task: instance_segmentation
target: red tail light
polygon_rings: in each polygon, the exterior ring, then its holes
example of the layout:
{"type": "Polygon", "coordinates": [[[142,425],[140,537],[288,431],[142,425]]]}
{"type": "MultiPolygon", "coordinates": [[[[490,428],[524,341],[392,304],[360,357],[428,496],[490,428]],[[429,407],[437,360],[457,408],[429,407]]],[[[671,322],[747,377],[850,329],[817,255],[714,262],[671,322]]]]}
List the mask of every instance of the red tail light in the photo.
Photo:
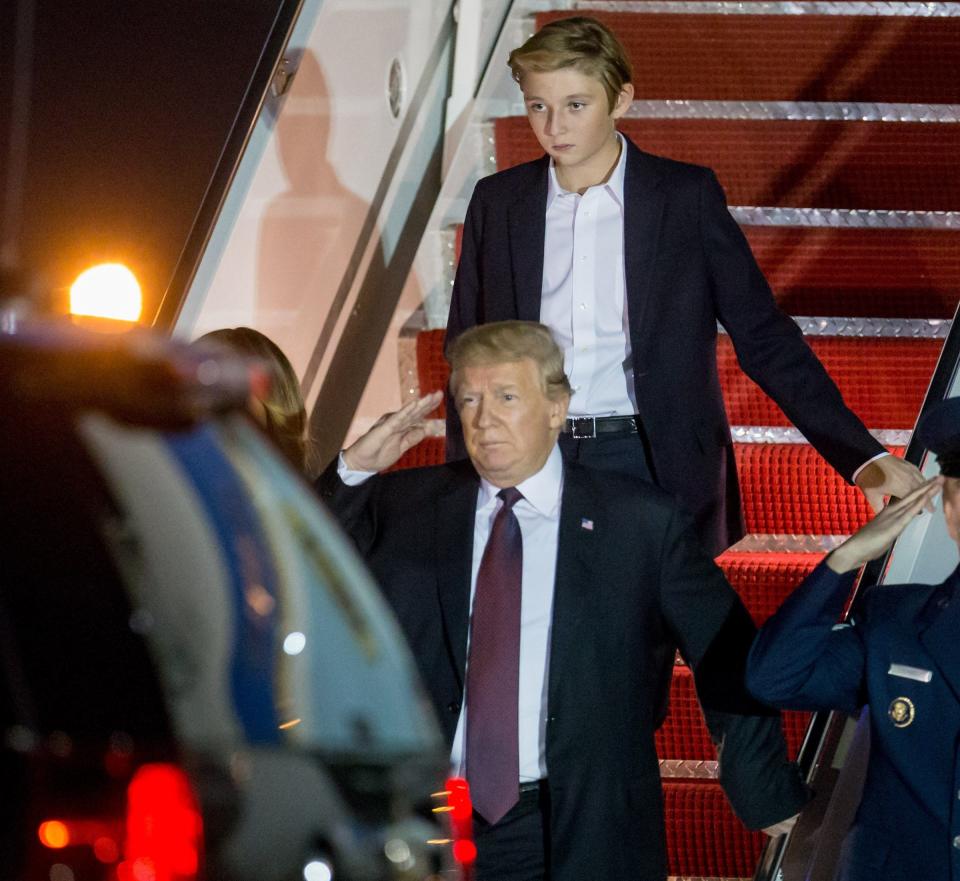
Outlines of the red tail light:
{"type": "Polygon", "coordinates": [[[476,859],[477,851],[473,840],[472,819],[473,811],[468,782],[462,778],[448,778],[445,786],[448,796],[449,815],[453,842],[453,854],[455,861],[467,870],[472,866],[476,859]]]}
{"type": "Polygon", "coordinates": [[[171,764],[146,764],[137,769],[128,787],[124,858],[117,868],[117,881],[196,881],[199,872],[202,846],[202,818],[187,777],[181,769],[171,764]]]}

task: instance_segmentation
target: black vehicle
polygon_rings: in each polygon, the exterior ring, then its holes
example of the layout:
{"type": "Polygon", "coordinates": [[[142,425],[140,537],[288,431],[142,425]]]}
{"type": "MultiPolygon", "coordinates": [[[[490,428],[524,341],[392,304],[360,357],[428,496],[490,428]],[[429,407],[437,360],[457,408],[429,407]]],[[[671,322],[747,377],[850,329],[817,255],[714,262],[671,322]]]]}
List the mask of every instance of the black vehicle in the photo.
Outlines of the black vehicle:
{"type": "Polygon", "coordinates": [[[191,881],[203,878],[266,881],[382,881],[454,876],[447,849],[426,842],[443,835],[429,812],[431,792],[442,788],[446,756],[400,632],[362,565],[303,480],[289,469],[243,412],[249,393],[249,364],[198,354],[149,336],[115,337],[83,334],[67,326],[18,326],[12,317],[0,329],[0,499],[5,514],[0,551],[0,878],[4,881],[191,881]]]}

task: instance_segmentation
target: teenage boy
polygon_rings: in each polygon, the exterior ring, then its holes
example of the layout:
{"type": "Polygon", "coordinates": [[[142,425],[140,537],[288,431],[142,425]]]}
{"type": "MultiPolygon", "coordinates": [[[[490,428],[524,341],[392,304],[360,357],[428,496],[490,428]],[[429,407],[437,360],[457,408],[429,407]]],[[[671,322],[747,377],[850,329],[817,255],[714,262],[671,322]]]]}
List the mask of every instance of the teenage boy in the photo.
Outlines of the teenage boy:
{"type": "MultiPolygon", "coordinates": [[[[848,407],[794,322],[779,310],[741,232],[729,214],[722,190],[710,170],[644,153],[614,128],[633,100],[630,63],[615,36],[597,20],[579,17],[553,21],[510,55],[509,64],[523,94],[529,122],[546,156],[480,180],[469,205],[447,329],[447,345],[473,325],[508,319],[540,320],[550,328],[563,349],[574,393],[560,446],[566,460],[649,478],[675,496],[693,516],[705,547],[717,554],[745,533],[732,442],[721,394],[716,359],[717,321],[729,332],[743,370],[772,397],[824,458],[847,480],[857,484],[877,510],[884,495],[903,496],[923,481],[917,468],[887,454],[848,407]]],[[[465,452],[455,408],[448,405],[447,458],[462,458],[465,452]]]]}

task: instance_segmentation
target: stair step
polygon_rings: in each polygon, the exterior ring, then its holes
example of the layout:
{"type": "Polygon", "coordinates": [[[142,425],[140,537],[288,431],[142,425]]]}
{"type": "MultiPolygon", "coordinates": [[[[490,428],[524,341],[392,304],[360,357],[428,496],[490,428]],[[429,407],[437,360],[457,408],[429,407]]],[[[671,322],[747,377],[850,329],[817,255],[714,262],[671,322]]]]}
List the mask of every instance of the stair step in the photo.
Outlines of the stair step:
{"type": "Polygon", "coordinates": [[[665,780],[663,784],[669,875],[704,877],[752,877],[765,840],[763,833],[747,830],[734,814],[718,783],[671,781],[665,780]]]}
{"type": "MultiPolygon", "coordinates": [[[[960,103],[960,20],[946,18],[802,15],[645,14],[638,3],[639,12],[589,12],[609,26],[623,43],[634,69],[634,83],[639,99],[657,99],[898,102],[909,103],[960,103]]],[[[540,13],[536,18],[537,29],[552,20],[582,13],[575,10],[540,13]]]]}
{"type": "MultiPolygon", "coordinates": [[[[819,455],[811,446],[803,444],[779,444],[735,443],[733,447],[739,472],[742,503],[748,533],[807,535],[850,535],[871,517],[871,512],[860,490],[847,484],[819,455]]],[[[903,448],[893,448],[895,454],[902,455],[903,448]]]]}
{"type": "MultiPolygon", "coordinates": [[[[691,670],[684,666],[675,666],[674,671],[667,718],[655,736],[658,757],[662,760],[680,760],[712,762],[717,760],[716,751],[704,722],[696,694],[691,670]]],[[[810,718],[810,713],[789,711],[782,714],[789,758],[795,758],[798,752],[810,718]]]]}
{"type": "MultiPolygon", "coordinates": [[[[778,304],[790,315],[833,315],[850,317],[951,319],[960,299],[960,229],[784,226],[747,226],[742,227],[761,269],[772,287],[778,304]]],[[[463,231],[462,223],[454,228],[454,260],[459,261],[463,231]]]]}
{"type": "Polygon", "coordinates": [[[748,226],[743,228],[754,254],[783,309],[792,315],[829,315],[900,318],[952,318],[960,295],[960,230],[748,226]]]}
{"type": "MultiPolygon", "coordinates": [[[[623,119],[619,128],[647,152],[712,167],[726,190],[728,202],[733,205],[915,210],[952,210],[960,201],[960,125],[874,122],[653,119],[623,119]]],[[[505,117],[494,121],[497,167],[505,168],[539,157],[543,153],[524,117],[505,117]]]]}
{"type": "MultiPolygon", "coordinates": [[[[932,339],[869,338],[816,336],[805,339],[836,383],[847,404],[868,426],[889,429],[912,429],[942,348],[942,340],[932,339]]],[[[790,422],[779,408],[739,367],[731,340],[722,334],[718,339],[718,369],[729,420],[733,425],[787,426],[790,422]]]]}
{"type": "MultiPolygon", "coordinates": [[[[942,340],[885,338],[825,337],[807,337],[808,342],[836,382],[849,406],[870,426],[888,429],[912,429],[942,346],[942,340]]],[[[731,341],[721,334],[718,338],[718,369],[730,423],[737,425],[788,426],[789,422],[776,404],[740,370],[731,341]]],[[[421,394],[446,387],[449,373],[443,354],[445,330],[421,331],[417,336],[417,366],[421,394]]]]}
{"type": "Polygon", "coordinates": [[[822,559],[824,555],[819,553],[745,553],[731,550],[720,555],[716,561],[744,603],[758,627],[763,624],[822,559]]]}

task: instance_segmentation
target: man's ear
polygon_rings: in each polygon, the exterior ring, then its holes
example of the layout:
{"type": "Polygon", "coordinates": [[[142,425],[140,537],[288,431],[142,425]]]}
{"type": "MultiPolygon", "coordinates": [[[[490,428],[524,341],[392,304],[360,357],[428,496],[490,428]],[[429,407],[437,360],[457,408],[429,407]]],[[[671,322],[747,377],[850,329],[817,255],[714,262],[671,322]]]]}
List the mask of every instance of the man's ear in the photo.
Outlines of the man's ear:
{"type": "Polygon", "coordinates": [[[612,115],[614,119],[618,119],[625,114],[631,105],[634,97],[634,87],[632,83],[625,83],[617,97],[617,101],[613,110],[612,115]]]}
{"type": "Polygon", "coordinates": [[[566,419],[570,401],[569,395],[562,395],[562,396],[550,402],[550,427],[553,429],[562,429],[566,419]]]}

